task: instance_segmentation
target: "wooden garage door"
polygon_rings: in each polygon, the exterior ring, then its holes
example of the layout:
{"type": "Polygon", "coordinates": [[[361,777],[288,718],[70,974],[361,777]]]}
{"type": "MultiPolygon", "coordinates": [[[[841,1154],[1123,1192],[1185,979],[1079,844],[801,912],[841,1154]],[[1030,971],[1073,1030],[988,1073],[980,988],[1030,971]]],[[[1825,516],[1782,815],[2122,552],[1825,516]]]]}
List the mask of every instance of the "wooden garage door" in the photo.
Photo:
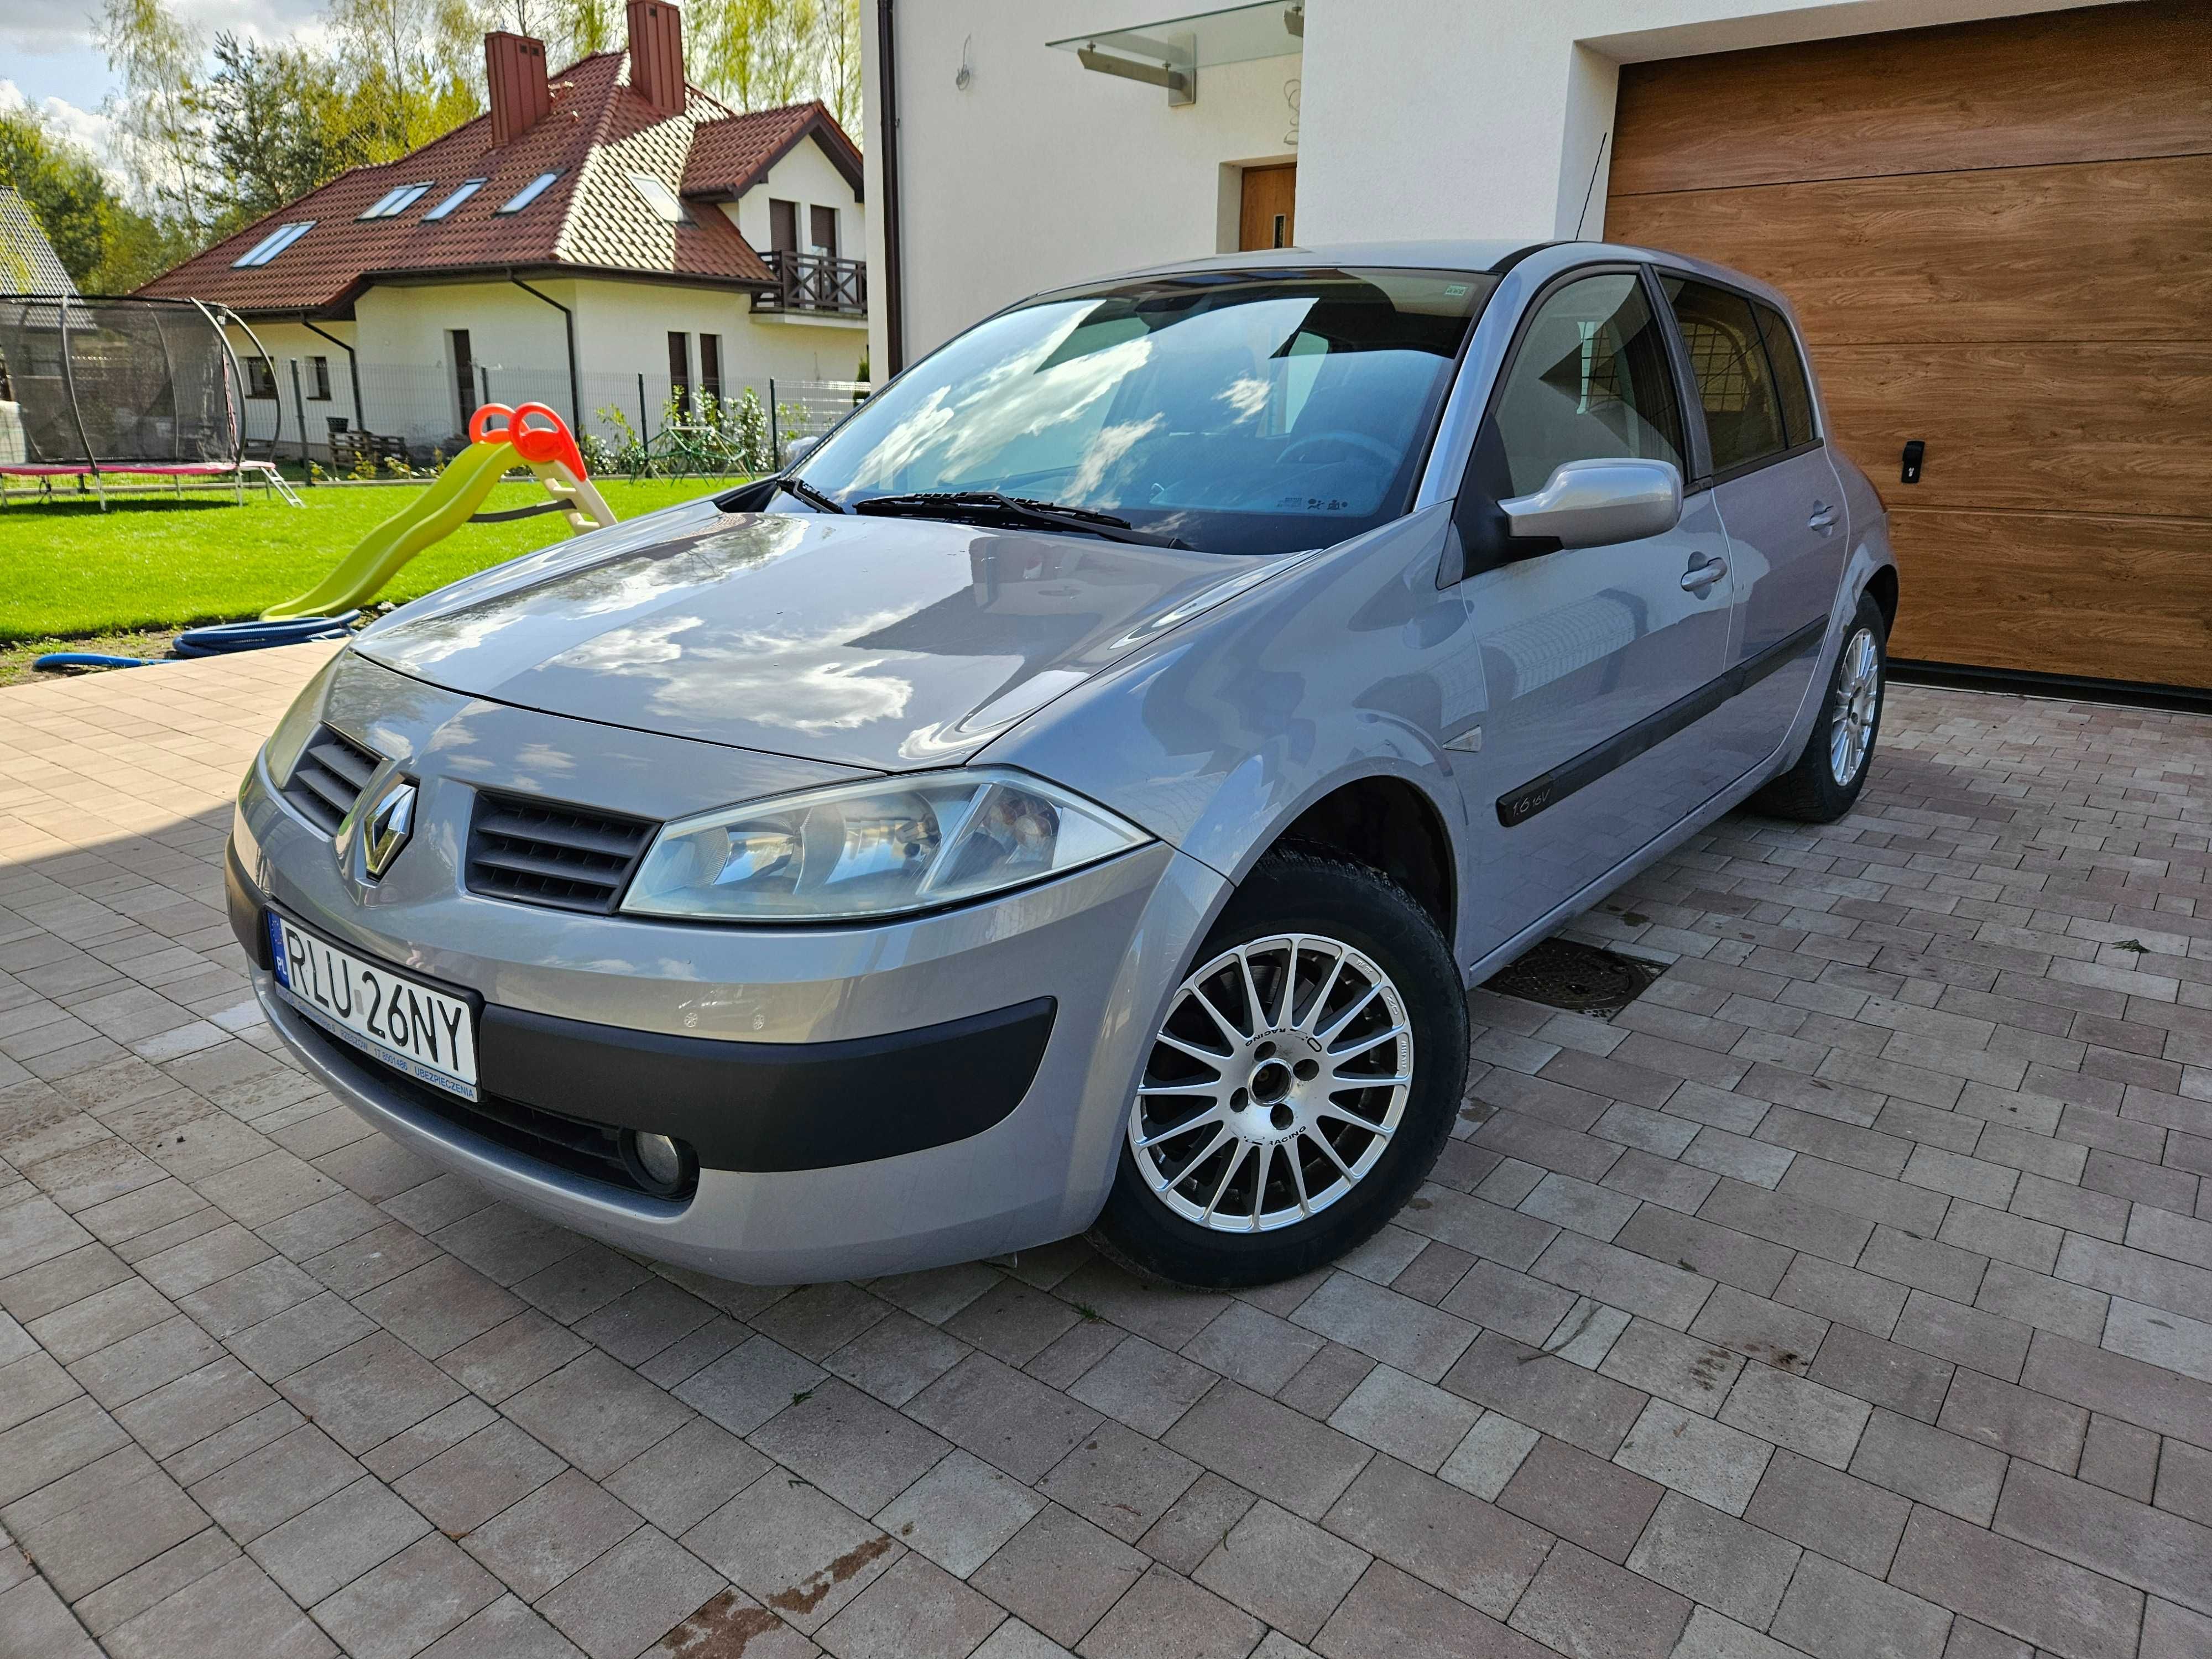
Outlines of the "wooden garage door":
{"type": "Polygon", "coordinates": [[[1902,658],[2197,687],[2212,686],[2212,4],[2204,0],[2141,0],[2054,14],[1624,67],[1606,229],[1613,239],[1704,255],[1774,282],[1799,308],[1840,444],[1871,474],[1891,508],[1905,595],[1893,651],[1902,658]],[[1915,438],[1927,445],[1923,483],[1899,483],[1902,446],[1915,438]]]}

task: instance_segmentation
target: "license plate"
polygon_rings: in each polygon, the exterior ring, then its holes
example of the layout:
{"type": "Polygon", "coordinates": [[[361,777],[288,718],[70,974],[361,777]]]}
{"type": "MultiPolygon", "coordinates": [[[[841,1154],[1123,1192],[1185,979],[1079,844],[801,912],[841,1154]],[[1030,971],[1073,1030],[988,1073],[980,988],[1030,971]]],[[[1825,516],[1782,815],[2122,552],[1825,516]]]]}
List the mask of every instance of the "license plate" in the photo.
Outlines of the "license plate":
{"type": "Polygon", "coordinates": [[[472,1010],[466,1001],[339,948],[271,910],[265,915],[278,986],[290,1004],[326,1030],[416,1079],[474,1102],[477,1096],[472,1010]]]}

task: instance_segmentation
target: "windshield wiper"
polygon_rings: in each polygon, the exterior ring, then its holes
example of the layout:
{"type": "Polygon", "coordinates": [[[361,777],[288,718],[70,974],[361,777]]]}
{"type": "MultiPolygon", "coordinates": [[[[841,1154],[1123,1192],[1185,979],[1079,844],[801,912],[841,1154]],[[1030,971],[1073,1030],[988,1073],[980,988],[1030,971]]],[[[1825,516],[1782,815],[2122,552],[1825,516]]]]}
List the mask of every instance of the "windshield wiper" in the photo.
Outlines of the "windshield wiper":
{"type": "Polygon", "coordinates": [[[796,476],[787,475],[777,479],[777,487],[822,511],[831,514],[843,514],[848,510],[829,495],[796,476]]]}
{"type": "Polygon", "coordinates": [[[1091,534],[1116,542],[1186,550],[1191,545],[1177,538],[1135,529],[1127,520],[1103,512],[1009,495],[995,491],[961,491],[954,492],[919,492],[871,497],[854,503],[852,511],[864,514],[939,518],[954,520],[988,519],[1076,533],[1091,534]]]}

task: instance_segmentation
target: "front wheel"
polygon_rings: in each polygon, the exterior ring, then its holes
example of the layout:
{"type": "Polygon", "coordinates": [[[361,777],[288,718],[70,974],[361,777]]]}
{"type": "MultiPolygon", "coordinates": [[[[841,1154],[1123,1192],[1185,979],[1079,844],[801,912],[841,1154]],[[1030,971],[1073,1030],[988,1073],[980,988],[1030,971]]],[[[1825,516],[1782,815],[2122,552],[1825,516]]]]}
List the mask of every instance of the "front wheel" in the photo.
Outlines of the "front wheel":
{"type": "Polygon", "coordinates": [[[1850,811],[1863,786],[1878,734],[1886,688],[1886,621],[1872,596],[1863,596],[1848,629],[1806,749],[1794,766],[1764,787],[1747,804],[1754,811],[1808,822],[1832,823],[1850,811]]]}
{"type": "Polygon", "coordinates": [[[1282,848],[1265,857],[1230,902],[1170,1001],[1127,1115],[1119,1173],[1098,1226],[1110,1252],[1151,1275],[1218,1289],[1270,1282],[1319,1267],[1370,1237],[1400,1208],[1435,1164],[1453,1124],[1467,1071],[1468,1035],[1464,994],[1449,951],[1436,923],[1412,896],[1381,872],[1315,850],[1282,848]]]}

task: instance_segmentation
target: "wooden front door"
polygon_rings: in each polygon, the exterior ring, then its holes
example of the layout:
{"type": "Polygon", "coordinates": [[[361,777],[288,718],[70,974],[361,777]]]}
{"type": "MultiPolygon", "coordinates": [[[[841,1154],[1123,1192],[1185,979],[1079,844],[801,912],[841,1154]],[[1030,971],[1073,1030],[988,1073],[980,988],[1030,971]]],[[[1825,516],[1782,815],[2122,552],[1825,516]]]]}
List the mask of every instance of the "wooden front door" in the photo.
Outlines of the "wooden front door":
{"type": "Polygon", "coordinates": [[[1623,68],[1606,231],[1610,239],[1706,256],[1775,283],[1798,308],[1840,445],[1869,471],[1889,506],[1903,587],[1893,654],[1903,658],[2112,679],[2212,687],[2212,9],[2197,0],[2136,2],[1623,68]],[[1904,445],[1925,444],[1921,482],[1902,483],[1904,445]]]}
{"type": "Polygon", "coordinates": [[[1291,246],[1295,241],[1296,163],[1245,168],[1243,172],[1239,251],[1291,246]]]}

